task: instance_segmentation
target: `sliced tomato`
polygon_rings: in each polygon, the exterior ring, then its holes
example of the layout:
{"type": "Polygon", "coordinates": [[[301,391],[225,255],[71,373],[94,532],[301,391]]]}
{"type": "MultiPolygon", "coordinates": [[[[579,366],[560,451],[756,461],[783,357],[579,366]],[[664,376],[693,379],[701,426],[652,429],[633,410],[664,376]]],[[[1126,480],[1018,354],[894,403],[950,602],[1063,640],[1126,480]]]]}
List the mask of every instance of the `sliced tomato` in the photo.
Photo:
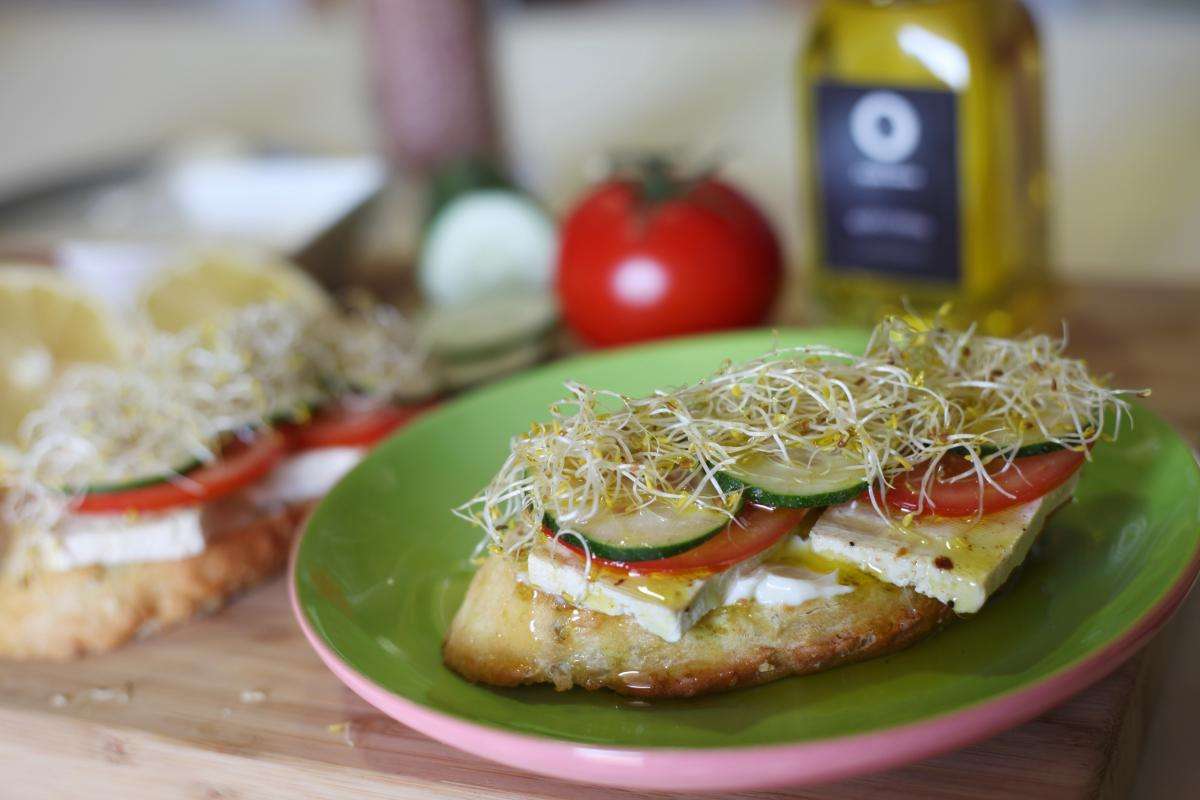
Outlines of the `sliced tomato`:
{"type": "MultiPolygon", "coordinates": [[[[1077,471],[1085,460],[1084,452],[1065,449],[1042,454],[1020,457],[1009,463],[998,458],[986,467],[994,484],[985,482],[981,492],[977,475],[965,474],[956,480],[951,479],[972,469],[970,461],[962,456],[946,456],[937,465],[937,474],[931,479],[922,515],[971,516],[978,513],[987,514],[1037,499],[1061,485],[1077,471]]],[[[916,512],[920,507],[920,488],[929,465],[921,465],[897,478],[886,494],[886,504],[901,512],[916,512]]]]}
{"type": "Polygon", "coordinates": [[[196,468],[183,475],[162,482],[128,490],[88,494],[82,496],[72,510],[78,513],[95,514],[123,513],[130,511],[154,511],[212,501],[232,493],[262,478],[272,470],[286,451],[286,439],[275,431],[264,431],[248,442],[236,441],[225,448],[216,461],[196,468]]]}
{"type": "Polygon", "coordinates": [[[403,425],[430,408],[432,404],[401,406],[388,404],[359,408],[346,404],[338,404],[319,411],[307,423],[289,425],[282,427],[293,449],[307,449],[327,447],[368,447],[375,444],[403,425]]]}
{"type": "MultiPolygon", "coordinates": [[[[666,558],[649,561],[627,563],[593,557],[592,562],[616,569],[643,574],[651,573],[718,572],[760,553],[778,542],[782,537],[795,530],[809,509],[774,509],[748,504],[739,516],[738,521],[691,550],[666,558]]],[[[583,549],[566,537],[561,537],[558,542],[583,556],[583,549]]],[[[555,535],[546,529],[547,536],[555,535]]]]}

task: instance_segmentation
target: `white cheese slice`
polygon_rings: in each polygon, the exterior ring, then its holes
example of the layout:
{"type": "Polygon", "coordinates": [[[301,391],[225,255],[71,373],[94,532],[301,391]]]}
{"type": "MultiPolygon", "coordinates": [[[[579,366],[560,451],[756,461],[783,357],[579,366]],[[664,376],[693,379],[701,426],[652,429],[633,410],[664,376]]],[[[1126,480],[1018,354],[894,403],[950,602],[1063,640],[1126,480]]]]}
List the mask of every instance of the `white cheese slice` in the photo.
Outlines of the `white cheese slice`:
{"type": "Polygon", "coordinates": [[[837,572],[819,573],[797,563],[763,563],[777,553],[791,553],[792,548],[786,539],[783,545],[722,572],[703,577],[636,575],[595,567],[588,576],[582,558],[570,550],[548,542],[535,545],[528,558],[526,577],[529,584],[541,590],[560,597],[573,605],[609,615],[627,615],[641,627],[669,642],[674,642],[713,609],[746,600],[766,605],[798,605],[813,599],[834,596],[852,591],[852,587],[839,585],[837,572]]]}
{"type": "Polygon", "coordinates": [[[1041,498],[979,518],[931,518],[914,520],[909,528],[902,527],[899,520],[887,521],[867,502],[854,501],[827,509],[810,531],[809,541],[816,554],[847,561],[893,585],[911,587],[920,593],[950,604],[960,613],[975,613],[1023,560],[1049,514],[1069,499],[1077,482],[1077,476],[1041,498]]]}
{"type": "Polygon", "coordinates": [[[62,571],[95,565],[113,566],[122,564],[178,560],[200,554],[206,546],[201,523],[201,507],[193,506],[164,512],[129,515],[70,515],[49,536],[42,551],[42,560],[48,570],[62,571]]]}
{"type": "Polygon", "coordinates": [[[300,502],[322,497],[366,456],[367,449],[358,447],[325,447],[308,450],[284,459],[265,479],[251,490],[251,498],[260,505],[300,502]]]}

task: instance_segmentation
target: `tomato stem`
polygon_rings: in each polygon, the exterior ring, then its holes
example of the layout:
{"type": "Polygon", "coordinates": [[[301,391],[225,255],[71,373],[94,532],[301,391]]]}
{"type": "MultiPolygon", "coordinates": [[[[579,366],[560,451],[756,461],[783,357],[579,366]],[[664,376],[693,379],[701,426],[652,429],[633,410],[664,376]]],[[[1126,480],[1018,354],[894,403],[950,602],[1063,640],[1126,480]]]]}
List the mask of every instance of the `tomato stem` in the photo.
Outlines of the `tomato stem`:
{"type": "Polygon", "coordinates": [[[637,178],[642,199],[650,206],[673,199],[681,193],[681,182],[676,179],[674,164],[666,157],[656,154],[652,154],[639,159],[637,163],[637,178]]]}

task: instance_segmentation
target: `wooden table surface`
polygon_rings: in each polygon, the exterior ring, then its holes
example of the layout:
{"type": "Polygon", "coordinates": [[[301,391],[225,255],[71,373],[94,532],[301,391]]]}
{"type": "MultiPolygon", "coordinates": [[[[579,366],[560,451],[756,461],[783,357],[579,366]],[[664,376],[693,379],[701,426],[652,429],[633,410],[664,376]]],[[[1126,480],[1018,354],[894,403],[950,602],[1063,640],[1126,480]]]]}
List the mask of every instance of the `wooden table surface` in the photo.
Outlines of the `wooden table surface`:
{"type": "MultiPolygon", "coordinates": [[[[542,798],[590,800],[668,796],[575,786],[499,766],[439,744],[377,713],[341,685],[307,647],[292,620],[281,579],[254,592],[214,616],[106,656],[66,665],[18,664],[0,668],[0,799],[77,798],[248,800],[256,798],[542,798]]],[[[1200,773],[1189,753],[1200,729],[1192,714],[1200,705],[1195,656],[1200,655],[1200,605],[1194,597],[1168,630],[1146,652],[1103,681],[1032,722],[962,750],[885,773],[809,789],[730,795],[734,797],[782,798],[939,797],[943,798],[1127,796],[1133,785],[1142,797],[1172,797],[1200,783],[1200,773]],[[1140,771],[1135,769],[1148,718],[1151,743],[1140,771]]],[[[1200,339],[1200,290],[1109,285],[1066,289],[1055,312],[1071,322],[1072,352],[1087,358],[1095,370],[1115,372],[1124,386],[1153,386],[1148,404],[1172,422],[1194,444],[1200,441],[1200,376],[1195,367],[1200,339]]]]}

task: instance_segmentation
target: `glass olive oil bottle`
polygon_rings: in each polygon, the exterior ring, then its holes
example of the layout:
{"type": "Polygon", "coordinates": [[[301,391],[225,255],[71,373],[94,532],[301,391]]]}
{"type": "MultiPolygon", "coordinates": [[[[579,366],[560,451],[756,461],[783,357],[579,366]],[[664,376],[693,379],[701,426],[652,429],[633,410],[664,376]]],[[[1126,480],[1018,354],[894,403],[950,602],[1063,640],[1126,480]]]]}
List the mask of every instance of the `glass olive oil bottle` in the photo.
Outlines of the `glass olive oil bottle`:
{"type": "Polygon", "coordinates": [[[815,298],[824,318],[868,324],[906,301],[920,311],[930,311],[951,300],[954,316],[981,321],[986,331],[1004,335],[1036,319],[1047,293],[1046,208],[1040,51],[1033,21],[1019,0],[825,0],[817,12],[807,47],[799,58],[799,87],[810,215],[808,252],[815,298]]]}

